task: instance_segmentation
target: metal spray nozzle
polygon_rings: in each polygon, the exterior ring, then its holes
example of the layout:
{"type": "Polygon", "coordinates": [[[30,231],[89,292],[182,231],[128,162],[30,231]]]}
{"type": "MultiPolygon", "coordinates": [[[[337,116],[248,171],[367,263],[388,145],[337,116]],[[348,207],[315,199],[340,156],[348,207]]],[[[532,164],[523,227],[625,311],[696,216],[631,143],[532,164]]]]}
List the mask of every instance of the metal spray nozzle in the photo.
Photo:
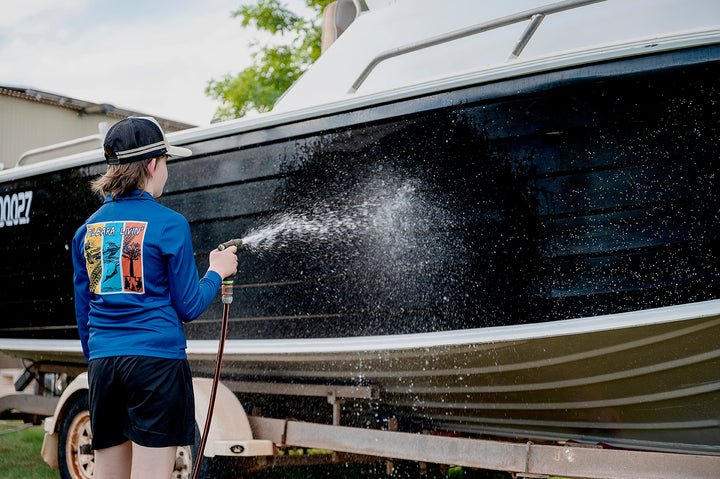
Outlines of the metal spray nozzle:
{"type": "Polygon", "coordinates": [[[218,245],[217,250],[222,251],[227,248],[231,246],[236,246],[236,248],[239,248],[242,244],[243,243],[242,239],[233,239],[218,245]]]}

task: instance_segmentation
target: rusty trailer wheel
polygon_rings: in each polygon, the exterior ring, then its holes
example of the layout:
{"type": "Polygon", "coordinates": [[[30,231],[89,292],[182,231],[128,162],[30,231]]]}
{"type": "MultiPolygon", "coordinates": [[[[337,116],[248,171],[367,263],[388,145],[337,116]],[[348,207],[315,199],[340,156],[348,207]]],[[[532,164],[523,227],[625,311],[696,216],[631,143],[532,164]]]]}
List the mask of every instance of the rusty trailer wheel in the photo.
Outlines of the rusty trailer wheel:
{"type": "Polygon", "coordinates": [[[171,478],[172,479],[190,479],[192,474],[192,454],[190,446],[182,446],[177,448],[175,463],[171,478]]]}
{"type": "Polygon", "coordinates": [[[63,418],[60,429],[60,436],[58,444],[58,454],[60,474],[63,479],[89,479],[93,477],[94,467],[94,454],[91,448],[92,433],[90,426],[90,419],[87,395],[81,395],[71,404],[63,418]]]}

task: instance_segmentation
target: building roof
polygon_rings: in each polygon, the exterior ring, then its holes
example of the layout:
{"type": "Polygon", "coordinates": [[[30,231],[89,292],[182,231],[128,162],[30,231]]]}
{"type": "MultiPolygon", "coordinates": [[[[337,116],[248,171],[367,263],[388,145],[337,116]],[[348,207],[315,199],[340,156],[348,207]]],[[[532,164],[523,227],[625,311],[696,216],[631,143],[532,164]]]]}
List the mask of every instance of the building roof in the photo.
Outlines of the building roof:
{"type": "Polygon", "coordinates": [[[17,86],[0,85],[0,95],[9,96],[31,101],[48,104],[77,111],[79,115],[102,114],[120,119],[122,119],[132,116],[153,116],[161,125],[165,131],[177,131],[195,127],[195,125],[159,117],[140,112],[118,108],[106,103],[94,103],[48,92],[17,86]]]}

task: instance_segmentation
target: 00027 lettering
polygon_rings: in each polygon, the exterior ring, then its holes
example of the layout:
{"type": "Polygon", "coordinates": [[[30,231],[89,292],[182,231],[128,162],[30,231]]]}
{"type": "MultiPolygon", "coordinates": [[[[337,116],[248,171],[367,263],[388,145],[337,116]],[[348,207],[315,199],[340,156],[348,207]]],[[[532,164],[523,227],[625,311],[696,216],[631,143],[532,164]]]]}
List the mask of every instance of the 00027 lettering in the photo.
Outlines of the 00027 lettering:
{"type": "Polygon", "coordinates": [[[0,196],[0,228],[26,224],[30,222],[30,211],[33,195],[32,190],[23,192],[0,196]]]}

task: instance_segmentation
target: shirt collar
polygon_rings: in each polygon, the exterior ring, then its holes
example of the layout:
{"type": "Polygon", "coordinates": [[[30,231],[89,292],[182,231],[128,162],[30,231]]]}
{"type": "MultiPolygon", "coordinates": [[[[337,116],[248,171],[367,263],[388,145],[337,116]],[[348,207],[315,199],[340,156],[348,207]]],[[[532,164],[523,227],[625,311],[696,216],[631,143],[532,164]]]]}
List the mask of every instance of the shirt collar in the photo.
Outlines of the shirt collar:
{"type": "Polygon", "coordinates": [[[108,203],[113,201],[128,200],[148,200],[155,201],[151,194],[146,191],[136,190],[131,194],[126,196],[119,196],[113,199],[109,193],[104,200],[104,203],[108,203]]]}

